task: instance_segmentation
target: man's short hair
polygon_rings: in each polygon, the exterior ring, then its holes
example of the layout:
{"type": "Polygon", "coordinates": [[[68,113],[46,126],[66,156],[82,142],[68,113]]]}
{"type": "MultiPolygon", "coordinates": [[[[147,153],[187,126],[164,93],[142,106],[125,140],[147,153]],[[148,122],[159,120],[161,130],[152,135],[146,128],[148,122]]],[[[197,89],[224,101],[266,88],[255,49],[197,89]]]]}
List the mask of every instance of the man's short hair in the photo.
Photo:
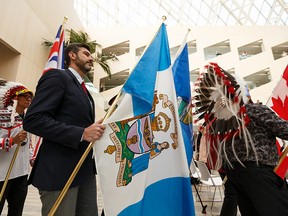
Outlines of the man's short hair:
{"type": "Polygon", "coordinates": [[[75,53],[77,53],[81,47],[86,48],[90,53],[90,48],[87,44],[83,43],[70,43],[65,49],[64,54],[65,60],[65,64],[66,62],[67,68],[70,64],[71,60],[69,56],[69,54],[71,51],[75,53]]]}

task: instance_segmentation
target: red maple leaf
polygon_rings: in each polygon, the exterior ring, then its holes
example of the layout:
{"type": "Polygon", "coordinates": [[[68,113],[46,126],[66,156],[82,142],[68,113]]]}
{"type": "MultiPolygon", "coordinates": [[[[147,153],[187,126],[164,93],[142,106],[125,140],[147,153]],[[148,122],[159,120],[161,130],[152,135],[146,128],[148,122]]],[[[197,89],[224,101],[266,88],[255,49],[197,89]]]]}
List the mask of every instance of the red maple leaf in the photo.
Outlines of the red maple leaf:
{"type": "Polygon", "coordinates": [[[282,78],[286,80],[286,84],[288,87],[288,66],[286,66],[285,70],[284,70],[282,78]]]}
{"type": "Polygon", "coordinates": [[[282,119],[287,120],[288,120],[288,96],[286,96],[284,100],[284,103],[280,98],[279,96],[277,99],[272,97],[272,100],[273,106],[271,107],[282,119]]]}
{"type": "MultiPolygon", "coordinates": [[[[279,96],[278,97],[277,99],[273,97],[272,98],[271,97],[273,106],[271,107],[279,116],[285,120],[288,120],[288,95],[286,95],[284,101],[281,100],[279,96]]],[[[285,176],[287,172],[288,166],[288,156],[286,155],[284,159],[281,161],[279,161],[279,164],[274,171],[275,171],[275,173],[283,179],[284,179],[285,176]]],[[[286,66],[285,70],[282,77],[286,82],[286,86],[288,86],[288,66],[286,66]]],[[[282,155],[282,153],[280,149],[280,145],[278,141],[276,139],[276,143],[279,155],[282,155]]]]}

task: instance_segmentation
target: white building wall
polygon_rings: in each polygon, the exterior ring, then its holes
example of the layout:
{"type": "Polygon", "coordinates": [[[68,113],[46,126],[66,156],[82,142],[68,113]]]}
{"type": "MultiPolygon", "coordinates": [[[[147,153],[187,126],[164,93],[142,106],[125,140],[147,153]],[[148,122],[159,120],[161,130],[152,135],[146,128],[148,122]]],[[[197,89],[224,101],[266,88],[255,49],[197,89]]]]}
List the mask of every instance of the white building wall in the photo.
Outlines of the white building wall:
{"type": "MultiPolygon", "coordinates": [[[[251,95],[254,101],[259,100],[266,103],[273,89],[277,83],[287,64],[288,57],[274,60],[271,47],[288,41],[288,26],[240,26],[226,27],[190,27],[190,32],[187,41],[191,41],[196,40],[197,48],[197,52],[189,55],[190,71],[199,68],[201,72],[205,64],[209,62],[217,62],[222,68],[227,69],[234,68],[236,74],[241,77],[254,73],[266,68],[270,68],[271,78],[271,82],[257,88],[251,90],[251,95]],[[204,48],[229,39],[230,43],[231,52],[216,57],[207,61],[204,58],[204,48]],[[264,51],[261,53],[246,59],[240,61],[239,58],[238,48],[247,44],[260,40],[262,38],[264,51]]],[[[112,73],[116,73],[122,70],[126,69],[127,65],[130,65],[130,70],[134,67],[137,61],[135,54],[135,50],[140,47],[144,46],[150,42],[157,30],[156,23],[155,27],[147,28],[99,28],[87,31],[96,38],[98,43],[102,44],[103,48],[108,47],[129,40],[130,42],[130,54],[125,56],[125,61],[130,61],[125,63],[125,68],[120,64],[113,63],[112,69],[112,73]]],[[[181,26],[175,27],[167,27],[170,48],[181,44],[187,32],[188,27],[181,26]]],[[[103,72],[100,77],[95,72],[95,84],[99,83],[99,79],[106,76],[103,72]]],[[[105,97],[111,97],[118,92],[109,89],[110,95],[105,91],[105,97]]],[[[96,71],[102,69],[96,68],[96,71]]]]}
{"type": "Polygon", "coordinates": [[[50,51],[41,44],[44,38],[53,42],[58,29],[64,19],[66,15],[69,19],[65,27],[69,29],[73,28],[75,31],[84,30],[76,12],[73,7],[73,1],[69,0],[63,0],[59,1],[55,0],[44,1],[40,0],[11,0],[13,1],[0,0],[0,12],[1,16],[0,21],[0,76],[5,79],[22,83],[29,88],[34,91],[39,78],[42,74],[43,69],[50,51]]]}

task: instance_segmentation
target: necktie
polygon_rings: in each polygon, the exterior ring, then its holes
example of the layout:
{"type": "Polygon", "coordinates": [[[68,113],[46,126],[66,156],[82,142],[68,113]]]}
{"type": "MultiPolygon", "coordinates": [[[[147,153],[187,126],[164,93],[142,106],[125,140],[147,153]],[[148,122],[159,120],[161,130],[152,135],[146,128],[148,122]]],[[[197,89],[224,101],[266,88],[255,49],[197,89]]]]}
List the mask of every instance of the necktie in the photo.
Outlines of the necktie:
{"type": "Polygon", "coordinates": [[[87,95],[88,95],[87,90],[85,84],[85,82],[82,82],[81,84],[82,88],[87,95]]]}

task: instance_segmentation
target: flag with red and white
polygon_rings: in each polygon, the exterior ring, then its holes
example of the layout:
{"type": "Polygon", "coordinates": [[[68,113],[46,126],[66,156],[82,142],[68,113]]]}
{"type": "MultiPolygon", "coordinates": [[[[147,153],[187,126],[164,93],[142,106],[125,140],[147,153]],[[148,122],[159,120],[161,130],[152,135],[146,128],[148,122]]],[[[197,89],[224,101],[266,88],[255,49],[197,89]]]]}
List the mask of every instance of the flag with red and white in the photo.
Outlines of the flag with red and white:
{"type": "MultiPolygon", "coordinates": [[[[281,118],[287,121],[288,119],[288,67],[287,65],[282,76],[278,84],[274,89],[270,98],[267,103],[267,106],[271,107],[281,118]]],[[[283,140],[277,139],[276,142],[280,158],[278,166],[274,169],[275,173],[282,178],[284,178],[287,173],[288,167],[288,156],[287,152],[288,148],[288,142],[283,140]],[[286,153],[286,156],[282,155],[286,153]],[[286,152],[285,148],[287,148],[286,152]]]]}
{"type": "MultiPolygon", "coordinates": [[[[49,54],[48,59],[44,68],[43,73],[43,74],[49,70],[52,69],[64,69],[64,44],[65,40],[64,33],[64,24],[61,24],[59,28],[56,35],[55,40],[52,46],[49,54]]],[[[35,159],[38,153],[38,151],[42,142],[42,138],[37,136],[35,138],[35,146],[34,151],[32,156],[32,160],[36,160],[35,159]]]]}
{"type": "Polygon", "coordinates": [[[56,68],[60,69],[64,69],[64,43],[65,39],[64,34],[64,25],[61,25],[58,30],[57,33],[55,40],[50,51],[47,62],[44,68],[43,74],[49,70],[50,69],[56,69],[56,68]]]}

